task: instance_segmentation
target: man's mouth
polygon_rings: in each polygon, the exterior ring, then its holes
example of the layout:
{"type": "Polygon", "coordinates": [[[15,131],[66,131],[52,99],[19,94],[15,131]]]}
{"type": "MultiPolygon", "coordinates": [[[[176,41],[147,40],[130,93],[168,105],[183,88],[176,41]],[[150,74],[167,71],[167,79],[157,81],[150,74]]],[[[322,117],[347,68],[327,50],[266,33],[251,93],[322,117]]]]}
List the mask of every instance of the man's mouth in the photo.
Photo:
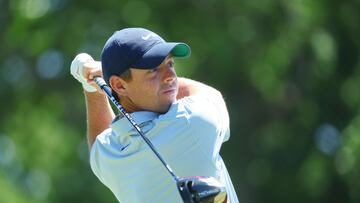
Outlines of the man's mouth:
{"type": "Polygon", "coordinates": [[[176,90],[174,88],[171,88],[167,89],[161,92],[164,94],[169,95],[174,94],[176,90]]]}

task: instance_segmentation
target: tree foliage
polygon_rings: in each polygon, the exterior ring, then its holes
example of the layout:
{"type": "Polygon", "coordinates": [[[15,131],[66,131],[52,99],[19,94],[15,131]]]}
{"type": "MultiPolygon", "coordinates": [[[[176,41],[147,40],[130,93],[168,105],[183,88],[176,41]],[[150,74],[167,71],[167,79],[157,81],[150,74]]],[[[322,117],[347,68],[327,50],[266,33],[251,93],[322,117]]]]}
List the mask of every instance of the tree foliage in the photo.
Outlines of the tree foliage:
{"type": "Polygon", "coordinates": [[[86,52],[98,59],[105,41],[115,31],[125,27],[144,27],[154,31],[169,41],[184,41],[192,47],[192,55],[189,59],[176,61],[177,72],[181,76],[189,77],[214,86],[222,92],[226,100],[231,118],[231,140],[223,145],[222,154],[241,202],[360,202],[360,111],[360,65],[359,60],[360,36],[360,0],[338,1],[282,0],[276,1],[260,0],[181,0],[168,1],[156,0],[106,0],[102,1],[36,0],[2,0],[0,4],[0,99],[0,202],[117,202],[110,191],[97,180],[90,170],[85,135],[85,105],[81,87],[69,74],[70,62],[77,53],[86,52]]]}

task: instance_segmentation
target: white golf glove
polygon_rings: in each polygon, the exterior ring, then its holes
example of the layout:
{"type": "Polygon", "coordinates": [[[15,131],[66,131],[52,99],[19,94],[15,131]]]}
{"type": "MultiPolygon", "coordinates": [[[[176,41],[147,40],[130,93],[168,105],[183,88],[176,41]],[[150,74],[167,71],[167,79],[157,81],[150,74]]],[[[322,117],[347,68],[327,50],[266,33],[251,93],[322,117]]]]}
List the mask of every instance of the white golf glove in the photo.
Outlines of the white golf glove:
{"type": "Polygon", "coordinates": [[[81,84],[82,82],[83,89],[88,92],[96,92],[97,90],[94,86],[90,85],[87,81],[87,78],[84,77],[84,64],[90,62],[94,61],[94,60],[91,56],[86,53],[81,53],[77,55],[72,62],[70,68],[70,72],[76,80],[77,79],[81,84]]]}

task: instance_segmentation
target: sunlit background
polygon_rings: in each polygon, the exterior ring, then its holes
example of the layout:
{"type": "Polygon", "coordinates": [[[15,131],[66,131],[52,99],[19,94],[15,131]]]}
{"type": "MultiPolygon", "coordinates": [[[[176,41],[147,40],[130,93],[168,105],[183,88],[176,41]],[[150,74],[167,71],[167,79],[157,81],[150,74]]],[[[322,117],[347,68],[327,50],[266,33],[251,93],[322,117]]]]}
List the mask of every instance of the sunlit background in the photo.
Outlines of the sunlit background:
{"type": "Polygon", "coordinates": [[[136,0],[132,1],[118,0],[0,0],[0,203],[86,202],[97,203],[116,202],[115,198],[96,178],[89,169],[88,150],[85,138],[85,106],[81,85],[70,76],[69,69],[71,61],[77,53],[86,52],[98,60],[105,41],[115,31],[125,27],[139,26],[153,30],[169,41],[184,41],[192,47],[192,55],[189,59],[176,61],[178,75],[195,79],[216,87],[223,93],[231,116],[231,139],[223,144],[222,153],[241,203],[285,202],[300,203],[355,203],[360,202],[360,97],[360,1],[290,0],[271,1],[267,0],[136,0]]]}

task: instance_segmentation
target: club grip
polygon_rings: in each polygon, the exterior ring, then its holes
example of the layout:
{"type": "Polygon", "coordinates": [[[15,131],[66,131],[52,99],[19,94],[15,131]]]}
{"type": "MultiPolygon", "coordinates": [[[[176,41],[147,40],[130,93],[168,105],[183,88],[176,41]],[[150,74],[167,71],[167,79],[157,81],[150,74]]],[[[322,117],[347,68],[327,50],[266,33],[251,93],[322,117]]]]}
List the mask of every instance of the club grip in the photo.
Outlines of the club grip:
{"type": "Polygon", "coordinates": [[[103,89],[103,86],[107,86],[107,85],[103,78],[98,76],[94,77],[94,80],[101,89],[103,89]]]}
{"type": "Polygon", "coordinates": [[[111,89],[110,88],[106,83],[102,77],[98,76],[94,77],[94,80],[99,87],[107,94],[109,98],[112,97],[111,89]]]}

